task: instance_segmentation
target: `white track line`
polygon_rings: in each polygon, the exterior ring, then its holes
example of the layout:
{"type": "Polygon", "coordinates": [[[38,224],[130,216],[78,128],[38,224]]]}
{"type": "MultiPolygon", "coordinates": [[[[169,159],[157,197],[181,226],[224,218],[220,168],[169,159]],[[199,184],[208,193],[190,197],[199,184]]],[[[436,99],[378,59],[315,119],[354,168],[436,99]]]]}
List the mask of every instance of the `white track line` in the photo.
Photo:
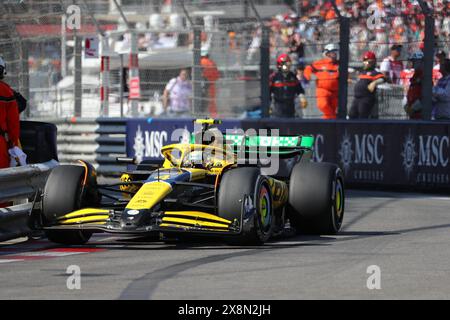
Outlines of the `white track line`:
{"type": "Polygon", "coordinates": [[[4,263],[8,263],[17,262],[24,261],[24,259],[0,259],[0,264],[4,263]]]}

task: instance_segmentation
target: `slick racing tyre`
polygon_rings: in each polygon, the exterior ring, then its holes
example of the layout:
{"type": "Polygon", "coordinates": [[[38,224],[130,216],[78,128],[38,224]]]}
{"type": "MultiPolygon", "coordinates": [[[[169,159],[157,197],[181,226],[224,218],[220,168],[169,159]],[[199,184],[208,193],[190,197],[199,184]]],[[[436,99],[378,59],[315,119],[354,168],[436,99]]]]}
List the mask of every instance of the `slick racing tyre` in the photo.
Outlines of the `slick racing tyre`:
{"type": "Polygon", "coordinates": [[[337,233],[341,227],[344,215],[345,203],[344,184],[344,180],[341,169],[336,165],[328,163],[300,163],[296,164],[292,171],[289,184],[289,203],[287,206],[287,214],[292,226],[300,233],[320,235],[332,235],[337,233]]]}
{"type": "Polygon", "coordinates": [[[260,170],[257,168],[243,167],[245,168],[238,168],[225,172],[220,184],[218,195],[218,213],[220,217],[227,219],[231,221],[237,220],[243,224],[241,227],[242,231],[240,235],[235,236],[231,236],[225,239],[227,243],[234,245],[261,245],[269,239],[273,232],[274,224],[274,216],[273,203],[271,191],[268,181],[265,177],[260,175],[260,170]]]}
{"type": "MultiPolygon", "coordinates": [[[[86,200],[83,194],[83,187],[82,185],[85,174],[85,168],[81,166],[71,165],[61,165],[52,170],[49,176],[45,186],[42,202],[42,211],[45,222],[51,224],[55,223],[58,218],[66,214],[79,209],[86,204],[86,200]]],[[[50,241],[57,243],[73,245],[84,244],[89,240],[92,234],[92,232],[67,230],[46,230],[46,235],[50,241]]]]}

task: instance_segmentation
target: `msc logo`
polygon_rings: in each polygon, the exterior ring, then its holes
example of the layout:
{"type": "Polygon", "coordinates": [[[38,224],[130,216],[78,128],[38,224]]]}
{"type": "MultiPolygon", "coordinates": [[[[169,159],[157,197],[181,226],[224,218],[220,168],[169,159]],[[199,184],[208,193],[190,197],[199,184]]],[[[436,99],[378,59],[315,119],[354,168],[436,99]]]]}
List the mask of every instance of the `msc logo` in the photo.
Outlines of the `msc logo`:
{"type": "Polygon", "coordinates": [[[419,136],[419,158],[418,165],[421,166],[432,167],[436,167],[440,166],[443,167],[447,167],[448,163],[449,136],[419,136]]]}
{"type": "Polygon", "coordinates": [[[403,145],[403,150],[401,154],[403,158],[403,165],[406,175],[409,177],[414,167],[415,161],[416,156],[417,158],[417,154],[415,150],[416,148],[414,140],[414,138],[410,133],[407,137],[406,135],[405,141],[403,145]]]}
{"type": "Polygon", "coordinates": [[[352,163],[357,164],[373,164],[380,165],[383,163],[384,157],[382,152],[382,148],[384,145],[384,139],[383,135],[365,134],[362,135],[358,134],[354,134],[352,138],[346,131],[341,141],[340,149],[338,151],[342,165],[346,171],[349,169],[352,163]]]}
{"type": "Polygon", "coordinates": [[[168,138],[168,133],[165,131],[145,131],[144,133],[139,125],[135,135],[134,142],[133,148],[135,152],[135,156],[138,163],[140,163],[144,157],[149,157],[156,158],[161,157],[161,149],[164,145],[168,138]]]}
{"type": "Polygon", "coordinates": [[[345,133],[342,140],[340,149],[338,152],[340,156],[342,165],[343,165],[345,171],[348,171],[352,162],[353,153],[354,153],[352,149],[352,141],[350,136],[349,136],[346,131],[345,133]]]}
{"type": "Polygon", "coordinates": [[[403,166],[406,174],[409,176],[415,165],[422,167],[436,168],[440,167],[444,168],[448,166],[449,162],[449,151],[450,141],[448,136],[426,135],[419,135],[416,141],[413,135],[410,132],[405,138],[401,155],[403,158],[403,166]]]}

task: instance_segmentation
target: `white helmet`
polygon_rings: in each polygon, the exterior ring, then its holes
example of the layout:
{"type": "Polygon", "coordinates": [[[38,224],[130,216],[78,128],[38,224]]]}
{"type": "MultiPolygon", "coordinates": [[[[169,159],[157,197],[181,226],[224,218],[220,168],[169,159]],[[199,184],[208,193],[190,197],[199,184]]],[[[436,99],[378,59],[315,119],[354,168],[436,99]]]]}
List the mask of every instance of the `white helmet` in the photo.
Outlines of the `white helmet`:
{"type": "Polygon", "coordinates": [[[187,162],[190,164],[202,164],[203,160],[203,151],[201,150],[194,150],[190,152],[187,157],[187,162]]]}
{"type": "Polygon", "coordinates": [[[324,50],[324,54],[326,54],[330,52],[337,51],[339,50],[339,47],[335,44],[329,44],[325,46],[324,50]]]}

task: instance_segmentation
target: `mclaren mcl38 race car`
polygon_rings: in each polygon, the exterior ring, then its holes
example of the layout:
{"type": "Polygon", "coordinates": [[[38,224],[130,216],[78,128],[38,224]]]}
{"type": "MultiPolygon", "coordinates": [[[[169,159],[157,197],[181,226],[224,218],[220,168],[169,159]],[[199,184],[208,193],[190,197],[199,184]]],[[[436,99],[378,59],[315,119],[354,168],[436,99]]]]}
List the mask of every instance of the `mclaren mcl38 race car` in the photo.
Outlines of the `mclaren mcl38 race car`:
{"type": "MultiPolygon", "coordinates": [[[[32,212],[38,230],[44,230],[49,240],[64,244],[85,244],[93,234],[101,232],[182,239],[186,237],[203,235],[219,238],[230,244],[243,245],[261,245],[272,237],[279,236],[288,228],[301,233],[322,235],[338,233],[344,217],[344,179],[340,169],[336,164],[312,162],[313,136],[269,136],[223,135],[223,140],[196,143],[199,131],[191,135],[191,143],[166,145],[162,149],[163,161],[159,164],[143,161],[132,171],[123,173],[121,180],[116,183],[104,185],[97,183],[97,175],[93,166],[83,161],[73,165],[61,165],[54,169],[49,176],[38,205],[32,212]],[[238,161],[239,154],[244,155],[259,154],[259,147],[267,147],[267,154],[278,157],[278,168],[268,173],[267,163],[262,162],[238,161]]],[[[217,120],[197,120],[201,125],[201,134],[216,129],[217,120]]],[[[132,162],[132,159],[121,159],[122,162],[132,162]]]]}

